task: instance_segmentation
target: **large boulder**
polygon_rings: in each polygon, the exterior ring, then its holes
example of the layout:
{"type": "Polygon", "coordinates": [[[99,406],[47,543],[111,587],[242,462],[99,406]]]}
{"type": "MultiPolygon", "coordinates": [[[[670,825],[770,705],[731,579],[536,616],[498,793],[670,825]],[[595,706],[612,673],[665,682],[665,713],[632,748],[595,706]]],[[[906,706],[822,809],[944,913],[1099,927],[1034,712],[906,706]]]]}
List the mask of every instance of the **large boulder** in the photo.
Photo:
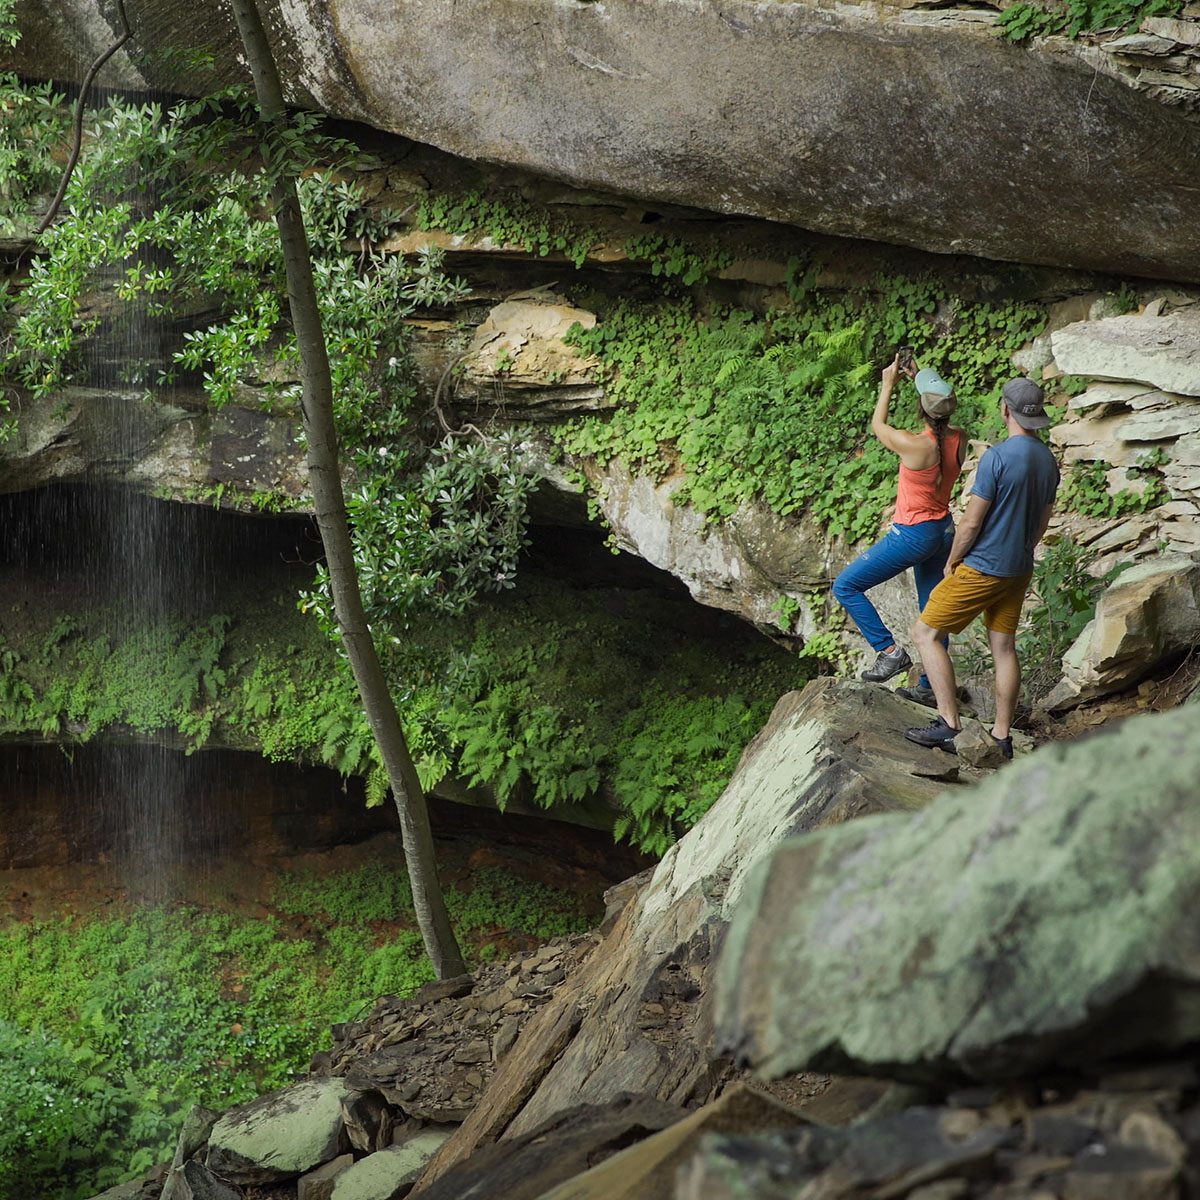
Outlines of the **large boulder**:
{"type": "Polygon", "coordinates": [[[330,1181],[328,1200],[397,1200],[407,1194],[431,1157],[447,1138],[449,1132],[439,1129],[422,1130],[402,1142],[368,1155],[338,1174],[330,1181]]]}
{"type": "MultiPolygon", "coordinates": [[[[482,0],[469,13],[436,0],[341,0],[337,5],[274,0],[264,14],[290,98],[470,158],[518,166],[583,186],[933,250],[1185,280],[1200,280],[1200,249],[1193,235],[1195,162],[1200,159],[1200,124],[1149,94],[1192,86],[1186,67],[1165,89],[1158,78],[1112,78],[1119,57],[1059,41],[1018,48],[997,36],[994,13],[979,9],[762,3],[757,0],[527,4],[482,0]]],[[[155,0],[129,8],[138,51],[118,53],[101,79],[112,85],[196,92],[244,78],[231,16],[219,0],[155,0]]],[[[76,78],[113,37],[113,10],[106,0],[25,0],[19,9],[25,38],[7,63],[32,74],[76,78]]]]}
{"type": "Polygon", "coordinates": [[[469,1117],[432,1162],[415,1193],[498,1137],[519,1137],[578,1104],[604,1105],[623,1093],[641,1093],[678,1106],[704,1103],[721,1089],[729,1070],[712,1045],[709,968],[717,944],[756,864],[790,834],[876,813],[909,813],[929,803],[948,783],[979,777],[951,756],[916,747],[902,739],[903,728],[927,720],[928,711],[879,687],[821,679],[781,699],[764,729],[748,747],[726,791],[698,825],[669,851],[640,890],[625,905],[602,944],[523,1030],[469,1117]]]}
{"type": "Polygon", "coordinates": [[[1064,710],[1094,698],[1127,688],[1200,643],[1200,561],[1193,557],[1169,556],[1143,562],[1123,572],[1099,600],[1094,617],[1065,654],[1062,665],[1063,677],[1043,703],[1051,710],[1064,710]]]}
{"type": "Polygon", "coordinates": [[[880,815],[791,840],[756,871],[731,925],[719,967],[719,1046],[771,1077],[806,1068],[860,1072],[921,1081],[1011,1078],[1038,1068],[1071,1067],[1148,1051],[1170,1052],[1200,1039],[1200,899],[1199,710],[1187,707],[1171,714],[1133,719],[1114,732],[1043,749],[963,794],[950,792],[914,816],[880,815]]]}
{"type": "Polygon", "coordinates": [[[228,1111],[216,1122],[208,1139],[207,1167],[220,1178],[236,1184],[261,1184],[292,1179],[334,1158],[349,1147],[341,1105],[352,1090],[344,1079],[326,1077],[306,1080],[228,1111]]]}

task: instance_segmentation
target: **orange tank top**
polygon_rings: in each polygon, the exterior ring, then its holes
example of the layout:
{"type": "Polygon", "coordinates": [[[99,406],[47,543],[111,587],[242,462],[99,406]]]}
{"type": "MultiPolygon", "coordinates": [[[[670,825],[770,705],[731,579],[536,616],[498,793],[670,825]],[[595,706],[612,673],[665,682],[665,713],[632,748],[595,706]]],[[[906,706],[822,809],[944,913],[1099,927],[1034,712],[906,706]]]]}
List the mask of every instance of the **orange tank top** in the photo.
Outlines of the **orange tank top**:
{"type": "MultiPolygon", "coordinates": [[[[961,472],[959,449],[962,434],[960,430],[948,429],[942,441],[942,480],[938,483],[939,464],[935,463],[927,468],[919,470],[909,469],[901,462],[894,520],[897,524],[907,525],[944,518],[948,514],[951,491],[961,472]]],[[[931,438],[935,438],[933,431],[926,426],[926,434],[931,438]]]]}

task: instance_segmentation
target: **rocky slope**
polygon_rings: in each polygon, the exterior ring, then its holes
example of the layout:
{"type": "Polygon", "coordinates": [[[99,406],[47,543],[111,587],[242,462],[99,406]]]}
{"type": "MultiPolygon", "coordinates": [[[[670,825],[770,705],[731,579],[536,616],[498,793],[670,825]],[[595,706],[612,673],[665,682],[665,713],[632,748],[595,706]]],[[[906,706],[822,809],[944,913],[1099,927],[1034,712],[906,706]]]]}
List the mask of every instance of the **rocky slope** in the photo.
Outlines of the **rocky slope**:
{"type": "MultiPolygon", "coordinates": [[[[1180,1200],[1200,1183],[1200,1010],[1196,1003],[1200,956],[1191,915],[1200,892],[1195,846],[1196,706],[1140,720],[1087,741],[1034,751],[995,772],[975,772],[942,753],[907,747],[900,730],[921,712],[878,689],[820,681],[784,700],[717,807],[652,872],[615,891],[602,935],[548,947],[470,978],[430,985],[411,1001],[385,1000],[364,1022],[338,1029],[335,1051],[316,1060],[313,1079],[225,1115],[177,1155],[170,1197],[249,1195],[266,1182],[340,1200],[426,1195],[431,1200],[736,1200],[781,1200],[785,1197],[957,1199],[1180,1200]],[[742,1090],[734,1081],[750,1066],[777,1095],[742,1090]],[[875,1081],[811,1074],[829,1069],[871,1075],[875,1081]],[[360,1180],[387,1167],[386,1183],[371,1191],[360,1180]]],[[[156,1182],[108,1195],[156,1197],[156,1182]]]]}

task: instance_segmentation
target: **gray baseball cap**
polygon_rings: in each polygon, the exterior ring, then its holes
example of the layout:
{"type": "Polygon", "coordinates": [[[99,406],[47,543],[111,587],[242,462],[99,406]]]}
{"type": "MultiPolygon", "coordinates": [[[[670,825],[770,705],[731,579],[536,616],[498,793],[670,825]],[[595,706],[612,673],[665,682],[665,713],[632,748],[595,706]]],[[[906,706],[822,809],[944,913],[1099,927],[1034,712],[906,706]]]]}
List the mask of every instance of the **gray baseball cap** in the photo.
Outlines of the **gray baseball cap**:
{"type": "Polygon", "coordinates": [[[936,419],[948,418],[955,410],[957,402],[952,386],[931,368],[925,368],[916,373],[914,383],[920,395],[921,407],[927,415],[936,419]]]}
{"type": "Polygon", "coordinates": [[[1044,412],[1045,398],[1043,389],[1029,378],[1015,378],[1004,385],[1001,395],[1003,401],[1018,424],[1029,431],[1044,428],[1051,424],[1051,418],[1044,412]]]}

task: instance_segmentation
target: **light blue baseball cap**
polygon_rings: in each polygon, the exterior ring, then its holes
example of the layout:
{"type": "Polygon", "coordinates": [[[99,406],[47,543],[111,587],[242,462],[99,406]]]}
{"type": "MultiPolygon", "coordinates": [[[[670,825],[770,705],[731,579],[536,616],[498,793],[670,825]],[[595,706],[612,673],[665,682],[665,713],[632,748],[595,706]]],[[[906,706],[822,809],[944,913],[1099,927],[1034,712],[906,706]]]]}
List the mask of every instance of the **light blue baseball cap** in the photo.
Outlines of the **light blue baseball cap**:
{"type": "Polygon", "coordinates": [[[957,403],[953,387],[931,368],[924,368],[915,375],[914,383],[920,395],[922,409],[929,416],[935,418],[947,418],[955,411],[957,403]]]}

